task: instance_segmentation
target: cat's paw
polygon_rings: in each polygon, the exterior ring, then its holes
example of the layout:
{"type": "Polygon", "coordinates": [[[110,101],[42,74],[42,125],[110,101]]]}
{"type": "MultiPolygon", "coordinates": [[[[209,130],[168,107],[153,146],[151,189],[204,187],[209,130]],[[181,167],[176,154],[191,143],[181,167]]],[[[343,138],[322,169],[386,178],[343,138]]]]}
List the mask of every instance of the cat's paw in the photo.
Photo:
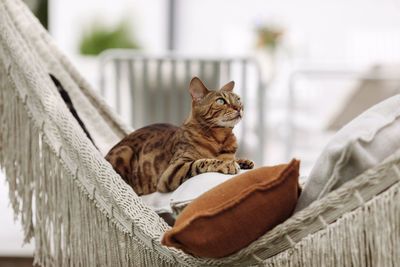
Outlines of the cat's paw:
{"type": "Polygon", "coordinates": [[[254,167],[254,162],[250,160],[246,159],[239,159],[235,161],[237,162],[236,163],[240,166],[240,169],[253,169],[254,167]]]}
{"type": "Polygon", "coordinates": [[[224,161],[220,164],[218,168],[218,172],[226,174],[236,174],[239,172],[240,168],[239,164],[233,160],[231,161],[224,161]]]}

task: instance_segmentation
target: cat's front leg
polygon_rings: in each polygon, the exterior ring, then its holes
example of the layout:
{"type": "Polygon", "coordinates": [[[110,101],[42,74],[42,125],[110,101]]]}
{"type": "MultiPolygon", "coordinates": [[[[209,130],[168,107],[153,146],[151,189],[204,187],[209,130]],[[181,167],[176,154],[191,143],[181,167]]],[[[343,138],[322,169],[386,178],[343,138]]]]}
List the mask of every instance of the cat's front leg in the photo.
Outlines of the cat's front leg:
{"type": "Polygon", "coordinates": [[[157,184],[157,191],[162,192],[169,192],[174,190],[189,178],[202,173],[211,172],[218,172],[226,174],[236,174],[239,172],[240,168],[239,164],[234,160],[203,159],[191,161],[186,161],[178,160],[172,163],[163,173],[160,177],[157,184]]]}
{"type": "Polygon", "coordinates": [[[254,168],[254,162],[250,160],[246,159],[239,159],[235,160],[236,162],[240,167],[240,169],[250,169],[254,168]]]}
{"type": "Polygon", "coordinates": [[[168,167],[161,175],[157,183],[157,191],[162,192],[169,192],[174,190],[185,181],[194,175],[191,175],[191,170],[194,164],[194,161],[186,160],[187,161],[181,160],[176,160],[171,163],[168,167]]]}
{"type": "Polygon", "coordinates": [[[195,162],[197,174],[196,172],[193,176],[201,173],[210,172],[217,172],[225,174],[236,174],[239,172],[240,168],[239,164],[234,160],[228,160],[208,159],[200,159],[195,162]]]}

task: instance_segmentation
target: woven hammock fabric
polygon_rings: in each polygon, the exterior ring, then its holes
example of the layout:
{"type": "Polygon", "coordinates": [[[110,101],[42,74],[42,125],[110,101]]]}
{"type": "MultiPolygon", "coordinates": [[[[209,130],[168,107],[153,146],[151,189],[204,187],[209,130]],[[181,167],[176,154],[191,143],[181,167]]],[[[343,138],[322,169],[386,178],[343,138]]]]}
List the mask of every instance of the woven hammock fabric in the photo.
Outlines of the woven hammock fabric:
{"type": "Polygon", "coordinates": [[[375,168],[366,172],[295,215],[237,253],[221,259],[208,259],[191,256],[172,248],[162,246],[160,242],[162,235],[169,227],[156,213],[146,206],[127,184],[118,176],[103,156],[108,149],[131,130],[123,124],[97,95],[71,64],[56,47],[48,34],[20,0],[1,0],[0,5],[0,163],[5,172],[10,191],[9,197],[15,214],[19,217],[24,230],[26,242],[33,238],[35,243],[35,262],[43,266],[217,266],[225,265],[310,266],[390,266],[400,262],[399,248],[400,244],[400,150],[375,168]],[[100,149],[101,153],[93,146],[65,105],[49,77],[48,73],[55,75],[61,82],[71,97],[75,107],[100,149]]]}

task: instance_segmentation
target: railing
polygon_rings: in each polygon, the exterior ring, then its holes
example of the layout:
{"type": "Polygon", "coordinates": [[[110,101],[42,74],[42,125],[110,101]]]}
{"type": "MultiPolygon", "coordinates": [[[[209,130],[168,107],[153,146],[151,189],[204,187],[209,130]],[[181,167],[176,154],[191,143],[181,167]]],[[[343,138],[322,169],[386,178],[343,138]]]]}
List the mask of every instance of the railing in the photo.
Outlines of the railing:
{"type": "Polygon", "coordinates": [[[246,157],[255,161],[257,165],[261,165],[264,161],[266,141],[265,125],[266,99],[265,89],[262,84],[260,76],[260,70],[257,64],[253,59],[245,57],[193,57],[171,53],[162,55],[148,55],[130,50],[109,50],[100,55],[100,85],[101,93],[120,115],[136,129],[152,123],[165,122],[180,125],[188,115],[191,107],[191,99],[189,91],[189,82],[195,76],[199,77],[209,89],[218,89],[227,82],[234,80],[236,84],[234,91],[240,95],[245,106],[245,116],[235,131],[239,141],[239,156],[246,157]]]}

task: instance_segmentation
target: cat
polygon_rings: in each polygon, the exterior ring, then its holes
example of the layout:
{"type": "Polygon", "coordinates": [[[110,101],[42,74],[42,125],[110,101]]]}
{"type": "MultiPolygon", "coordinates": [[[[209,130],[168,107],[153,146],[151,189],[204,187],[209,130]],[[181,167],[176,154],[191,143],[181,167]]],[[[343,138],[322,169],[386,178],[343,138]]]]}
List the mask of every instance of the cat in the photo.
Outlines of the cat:
{"type": "Polygon", "coordinates": [[[254,163],[250,160],[244,159],[235,159],[235,154],[238,148],[236,138],[232,132],[233,128],[241,119],[243,115],[243,106],[238,95],[232,92],[234,85],[233,81],[229,82],[219,90],[208,90],[199,78],[195,77],[190,81],[190,91],[192,98],[192,102],[190,114],[180,127],[169,124],[153,124],[134,131],[123,139],[111,149],[105,157],[111,164],[116,171],[134,190],[139,195],[148,194],[156,191],[163,192],[169,192],[174,190],[189,178],[205,172],[218,172],[226,174],[237,174],[240,168],[245,169],[250,169],[254,167],[254,163]]]}

